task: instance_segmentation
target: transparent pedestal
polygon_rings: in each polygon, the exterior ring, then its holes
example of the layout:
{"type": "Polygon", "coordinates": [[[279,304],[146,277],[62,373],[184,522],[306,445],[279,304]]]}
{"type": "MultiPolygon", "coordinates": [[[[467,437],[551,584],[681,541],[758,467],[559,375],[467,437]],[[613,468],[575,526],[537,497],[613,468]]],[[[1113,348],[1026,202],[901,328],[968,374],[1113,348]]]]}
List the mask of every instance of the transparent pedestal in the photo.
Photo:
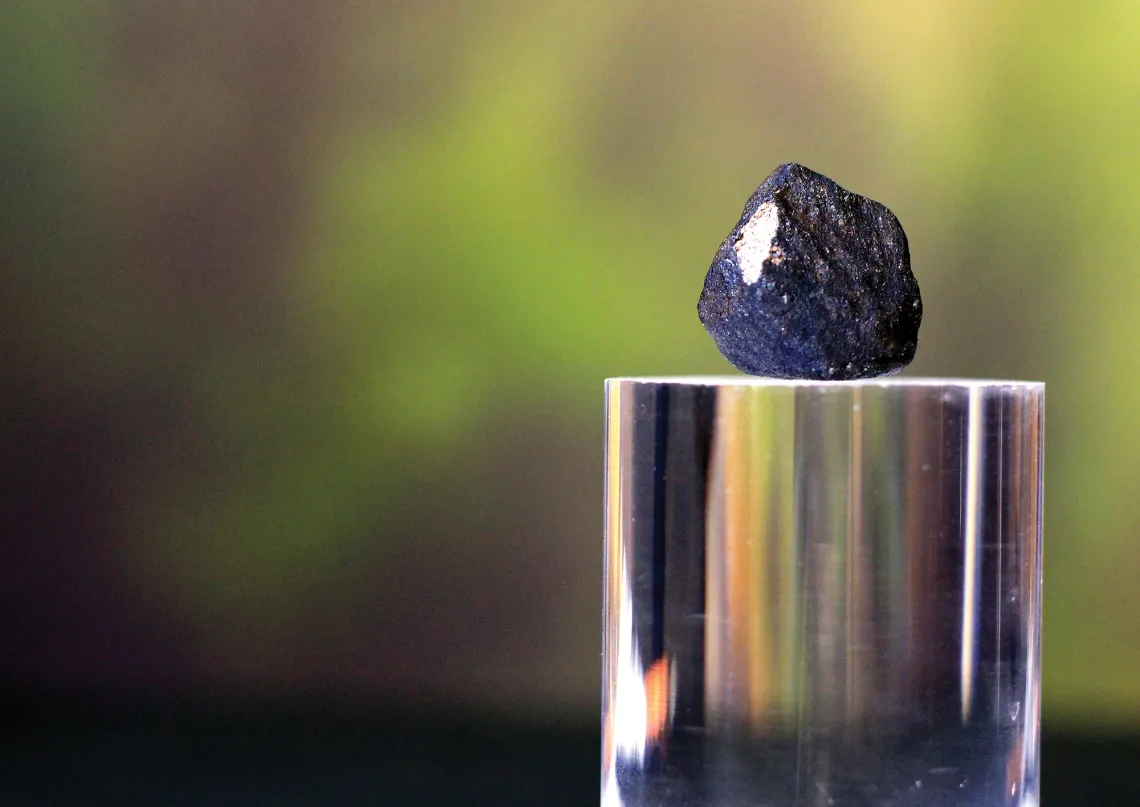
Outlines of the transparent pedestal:
{"type": "Polygon", "coordinates": [[[995,807],[1038,804],[1043,384],[907,378],[834,383],[745,378],[629,379],[608,380],[603,671],[602,806],[694,805],[995,807]]]}

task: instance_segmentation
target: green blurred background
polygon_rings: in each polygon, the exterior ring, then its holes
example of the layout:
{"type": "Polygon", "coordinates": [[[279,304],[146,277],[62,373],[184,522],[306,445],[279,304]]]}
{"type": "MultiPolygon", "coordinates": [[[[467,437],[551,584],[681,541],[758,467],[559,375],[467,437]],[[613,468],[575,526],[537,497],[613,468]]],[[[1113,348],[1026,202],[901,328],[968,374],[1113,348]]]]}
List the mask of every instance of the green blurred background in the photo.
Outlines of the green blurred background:
{"type": "Polygon", "coordinates": [[[969,0],[772,3],[535,2],[531,0],[275,3],[252,0],[45,0],[0,4],[0,682],[11,697],[181,699],[218,703],[328,699],[374,708],[394,702],[534,719],[596,720],[599,700],[602,378],[619,374],[728,372],[694,310],[708,262],[751,191],[778,162],[799,161],[891,206],[906,228],[926,310],[915,374],[1041,378],[1049,384],[1044,713],[1049,726],[1140,729],[1140,351],[1140,4],[969,0]]]}

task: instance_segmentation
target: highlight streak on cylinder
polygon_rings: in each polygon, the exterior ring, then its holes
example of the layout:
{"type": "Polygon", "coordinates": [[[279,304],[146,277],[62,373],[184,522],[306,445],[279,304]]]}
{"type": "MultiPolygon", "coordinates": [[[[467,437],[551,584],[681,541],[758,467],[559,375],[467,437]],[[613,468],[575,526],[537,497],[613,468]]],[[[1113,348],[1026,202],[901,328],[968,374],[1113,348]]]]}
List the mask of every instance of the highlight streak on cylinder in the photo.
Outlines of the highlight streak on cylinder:
{"type": "MultiPolygon", "coordinates": [[[[1029,568],[1025,581],[1027,590],[1024,600],[1031,603],[1036,614],[1040,614],[1042,591],[1042,574],[1043,550],[1041,538],[1043,511],[1043,470],[1042,460],[1044,417],[1043,403],[1039,398],[1035,402],[1035,418],[1030,412],[1028,405],[1024,405],[1020,413],[1022,422],[1027,424],[1023,453],[1034,456],[1036,468],[1035,483],[1025,486],[1032,495],[1030,517],[1032,526],[1024,531],[1028,544],[1026,555],[1029,568]]],[[[1031,771],[1035,784],[1037,774],[1040,721],[1040,665],[1041,641],[1040,618],[1027,622],[1028,641],[1027,662],[1029,674],[1025,685],[1024,706],[1028,727],[1023,747],[1022,771],[1031,771]]],[[[1021,805],[1035,804],[1025,797],[1021,805]]]]}
{"type": "MultiPolygon", "coordinates": [[[[617,608],[624,599],[624,555],[626,544],[622,531],[622,514],[627,511],[622,500],[628,494],[623,489],[621,459],[627,455],[622,442],[629,439],[621,427],[624,420],[622,388],[620,384],[607,384],[606,454],[605,461],[607,478],[604,503],[605,512],[606,552],[604,557],[605,591],[605,602],[608,608],[617,608]]],[[[608,615],[604,615],[607,628],[603,635],[606,682],[615,681],[618,661],[617,647],[620,620],[611,620],[608,615]]],[[[612,700],[614,693],[610,692],[607,696],[612,700]]]]}
{"type": "Polygon", "coordinates": [[[751,390],[747,402],[751,414],[745,461],[751,470],[754,481],[745,491],[746,531],[742,536],[747,569],[746,591],[742,592],[741,603],[750,641],[750,650],[746,660],[748,712],[750,724],[758,727],[762,725],[773,698],[773,615],[771,611],[773,600],[770,559],[773,540],[771,525],[773,501],[770,447],[772,443],[774,401],[761,390],[751,390]]]}
{"type": "Polygon", "coordinates": [[[728,596],[730,584],[726,560],[728,550],[726,536],[730,519],[725,495],[731,458],[728,450],[734,406],[734,395],[724,394],[719,402],[713,432],[707,485],[710,493],[706,516],[706,613],[704,695],[706,716],[710,724],[715,726],[724,722],[727,713],[725,686],[731,675],[732,663],[729,653],[729,638],[726,634],[729,610],[728,596]]]}
{"type": "MultiPolygon", "coordinates": [[[[865,639],[860,635],[864,626],[863,611],[866,605],[866,594],[862,577],[864,516],[863,509],[863,435],[864,428],[862,407],[863,391],[857,387],[853,392],[848,425],[847,511],[848,515],[845,542],[845,646],[850,647],[864,646],[865,639]]],[[[844,658],[845,686],[844,701],[847,719],[853,720],[862,715],[863,671],[860,660],[852,654],[844,658]]]]}
{"type": "Polygon", "coordinates": [[[797,605],[802,599],[802,560],[795,536],[795,486],[789,482],[795,474],[795,408],[787,402],[794,399],[794,392],[788,390],[782,399],[773,397],[773,440],[778,449],[770,451],[771,475],[773,487],[773,533],[776,544],[777,570],[775,588],[776,604],[773,608],[773,618],[779,620],[779,637],[773,649],[780,654],[777,693],[779,712],[784,718],[800,714],[798,697],[803,649],[803,612],[797,605]]]}
{"type": "Polygon", "coordinates": [[[706,591],[713,594],[706,603],[706,649],[717,652],[720,663],[709,666],[705,679],[705,701],[709,714],[726,725],[742,719],[758,726],[770,705],[772,656],[766,552],[770,537],[765,527],[770,507],[769,469],[758,447],[771,445],[770,420],[766,397],[756,390],[726,390],[721,400],[723,419],[718,419],[713,448],[713,469],[724,468],[724,474],[710,474],[709,485],[719,493],[713,496],[708,510],[707,539],[708,561],[706,591]]]}
{"type": "Polygon", "coordinates": [[[618,758],[624,758],[643,765],[646,748],[646,698],[638,644],[633,625],[633,606],[629,576],[629,544],[626,523],[633,511],[626,464],[632,453],[632,430],[621,426],[632,421],[631,399],[621,394],[621,384],[607,384],[606,484],[605,505],[606,515],[605,600],[603,652],[606,687],[603,692],[605,715],[603,726],[603,764],[602,803],[614,807],[622,805],[616,777],[618,758]]]}
{"type": "Polygon", "coordinates": [[[983,458],[982,453],[982,423],[983,405],[981,388],[974,387],[969,390],[966,465],[966,495],[964,519],[964,556],[961,653],[961,711],[963,724],[968,722],[971,710],[975,669],[975,651],[977,620],[977,599],[979,539],[981,528],[981,499],[979,492],[983,458]]]}

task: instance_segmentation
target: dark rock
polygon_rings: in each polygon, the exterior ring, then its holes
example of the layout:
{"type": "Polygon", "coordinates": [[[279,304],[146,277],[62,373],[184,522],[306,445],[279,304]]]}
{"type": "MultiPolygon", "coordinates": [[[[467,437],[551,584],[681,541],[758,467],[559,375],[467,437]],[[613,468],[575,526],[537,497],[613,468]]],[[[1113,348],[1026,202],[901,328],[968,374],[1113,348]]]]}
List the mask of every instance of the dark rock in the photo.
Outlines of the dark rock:
{"type": "Polygon", "coordinates": [[[709,268],[698,304],[698,316],[726,358],[744,372],[772,377],[839,380],[863,378],[896,373],[914,357],[923,309],[918,285],[911,271],[907,238],[896,217],[883,205],[843,189],[831,180],[795,163],[777,168],[749,198],[739,222],[722,244],[709,268]]]}

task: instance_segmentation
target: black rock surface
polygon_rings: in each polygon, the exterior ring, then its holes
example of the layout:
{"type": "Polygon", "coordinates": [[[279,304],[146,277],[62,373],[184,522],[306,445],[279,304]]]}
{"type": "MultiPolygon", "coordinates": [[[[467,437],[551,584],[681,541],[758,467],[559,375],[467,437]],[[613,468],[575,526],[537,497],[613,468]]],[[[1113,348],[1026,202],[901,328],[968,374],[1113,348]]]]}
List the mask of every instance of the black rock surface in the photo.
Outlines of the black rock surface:
{"type": "Polygon", "coordinates": [[[698,305],[699,318],[725,357],[743,372],[771,377],[834,380],[865,378],[898,372],[914,358],[922,312],[919,287],[911,271],[907,238],[897,219],[884,205],[848,191],[826,177],[795,163],[779,166],[750,197],[738,223],[720,247],[708,271],[698,305]]]}

